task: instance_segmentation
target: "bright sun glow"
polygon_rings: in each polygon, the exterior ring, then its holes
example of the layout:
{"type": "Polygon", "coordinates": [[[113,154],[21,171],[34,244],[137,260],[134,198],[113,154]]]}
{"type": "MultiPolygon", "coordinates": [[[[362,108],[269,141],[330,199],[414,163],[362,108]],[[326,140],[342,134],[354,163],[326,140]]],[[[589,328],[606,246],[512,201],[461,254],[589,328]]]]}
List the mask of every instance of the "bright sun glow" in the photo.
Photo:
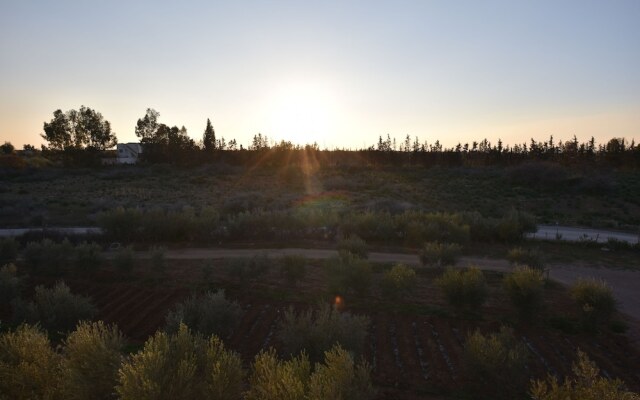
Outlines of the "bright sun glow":
{"type": "Polygon", "coordinates": [[[295,83],[278,87],[268,101],[268,131],[264,132],[270,137],[277,140],[283,139],[291,141],[296,144],[306,144],[318,141],[332,133],[336,124],[336,98],[329,89],[322,85],[313,83],[295,83]]]}

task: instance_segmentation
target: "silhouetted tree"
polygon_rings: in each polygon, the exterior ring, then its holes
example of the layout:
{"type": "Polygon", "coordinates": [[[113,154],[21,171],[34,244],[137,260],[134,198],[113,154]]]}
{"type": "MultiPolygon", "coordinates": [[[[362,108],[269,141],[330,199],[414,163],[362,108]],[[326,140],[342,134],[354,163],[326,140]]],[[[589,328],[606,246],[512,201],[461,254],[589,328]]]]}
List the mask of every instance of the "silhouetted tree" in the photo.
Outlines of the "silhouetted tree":
{"type": "Polygon", "coordinates": [[[209,118],[207,120],[207,124],[203,136],[203,143],[205,151],[210,152],[216,149],[216,139],[215,132],[209,118]]]}

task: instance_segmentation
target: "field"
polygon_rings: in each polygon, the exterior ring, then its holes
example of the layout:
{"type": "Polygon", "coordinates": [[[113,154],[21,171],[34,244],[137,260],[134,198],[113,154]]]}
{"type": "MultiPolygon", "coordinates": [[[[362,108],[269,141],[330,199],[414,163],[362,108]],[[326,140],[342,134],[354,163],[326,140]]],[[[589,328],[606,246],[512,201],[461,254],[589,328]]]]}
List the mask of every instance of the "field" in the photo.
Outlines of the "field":
{"type": "Polygon", "coordinates": [[[98,169],[61,169],[53,168],[5,174],[0,190],[2,194],[0,218],[0,226],[50,226],[95,225],[98,213],[118,207],[179,210],[189,207],[198,210],[209,206],[224,214],[256,210],[279,210],[299,208],[318,208],[348,211],[369,210],[396,213],[410,209],[451,212],[476,211],[486,216],[500,216],[510,209],[525,211],[537,216],[537,222],[635,230],[640,221],[640,172],[600,168],[594,171],[549,164],[524,164],[512,167],[450,168],[391,167],[379,168],[332,167],[310,170],[288,167],[283,168],[267,167],[249,168],[215,164],[194,168],[173,168],[163,165],[98,169]]]}
{"type": "MultiPolygon", "coordinates": [[[[468,334],[479,328],[483,332],[496,331],[501,324],[514,325],[516,334],[526,345],[529,352],[528,371],[531,378],[543,378],[548,374],[562,378],[571,372],[570,366],[578,349],[585,351],[600,367],[605,376],[622,378],[630,389],[640,389],[640,375],[634,366],[640,364],[640,353],[629,344],[625,336],[608,332],[597,335],[572,332],[551,327],[553,320],[562,320],[575,311],[565,289],[557,284],[547,284],[544,313],[536,323],[520,323],[501,288],[502,273],[484,272],[490,288],[489,302],[476,312],[460,315],[448,306],[441,292],[433,282],[442,269],[424,268],[418,270],[418,284],[413,295],[404,299],[387,299],[378,287],[383,273],[390,265],[376,264],[371,293],[364,295],[344,294],[342,310],[370,316],[371,322],[366,347],[366,358],[373,368],[373,380],[380,389],[379,398],[421,398],[425,396],[448,396],[460,392],[467,378],[463,354],[464,342],[468,334]]],[[[226,260],[171,260],[165,274],[158,275],[148,260],[138,260],[135,270],[126,279],[107,266],[89,278],[67,273],[65,280],[74,291],[92,297],[99,310],[98,318],[110,323],[116,323],[130,339],[135,348],[164,324],[164,317],[173,306],[193,292],[224,288],[229,298],[239,301],[244,312],[238,327],[224,342],[240,353],[245,363],[249,363],[260,350],[273,346],[280,349],[277,332],[279,321],[288,306],[301,310],[321,302],[331,302],[335,294],[327,287],[328,273],[321,261],[308,261],[307,274],[294,288],[288,285],[278,271],[272,268],[258,279],[241,281],[228,270],[226,260]],[[208,265],[209,273],[203,274],[203,265],[208,265]]],[[[54,283],[51,277],[34,276],[30,286],[54,283]]]]}

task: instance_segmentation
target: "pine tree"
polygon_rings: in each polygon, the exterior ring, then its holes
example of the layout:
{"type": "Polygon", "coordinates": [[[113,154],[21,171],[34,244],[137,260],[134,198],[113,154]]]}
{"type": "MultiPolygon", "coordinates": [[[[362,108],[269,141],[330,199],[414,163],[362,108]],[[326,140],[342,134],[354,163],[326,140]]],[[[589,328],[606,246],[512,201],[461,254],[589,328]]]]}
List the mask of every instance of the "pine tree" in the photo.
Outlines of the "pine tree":
{"type": "Polygon", "coordinates": [[[203,139],[203,143],[205,150],[205,151],[209,152],[215,150],[216,148],[216,141],[215,132],[212,125],[209,118],[208,120],[207,118],[207,124],[204,132],[203,139]]]}

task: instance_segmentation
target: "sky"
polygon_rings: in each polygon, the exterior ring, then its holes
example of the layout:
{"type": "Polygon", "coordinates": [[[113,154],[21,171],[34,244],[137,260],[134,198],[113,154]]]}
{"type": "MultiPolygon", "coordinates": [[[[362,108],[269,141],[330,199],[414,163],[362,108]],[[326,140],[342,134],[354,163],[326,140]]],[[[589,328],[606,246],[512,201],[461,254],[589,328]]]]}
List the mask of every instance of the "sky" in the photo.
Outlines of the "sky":
{"type": "Polygon", "coordinates": [[[9,141],[19,148],[24,144],[42,145],[43,122],[52,120],[54,110],[78,109],[82,104],[101,112],[111,124],[120,142],[138,141],[133,129],[148,107],[160,111],[160,123],[186,127],[191,138],[200,140],[209,117],[218,135],[247,145],[256,133],[301,144],[316,142],[322,147],[360,148],[375,144],[379,136],[412,137],[449,146],[485,138],[510,144],[553,138],[606,141],[615,136],[640,141],[640,0],[523,1],[504,0],[416,1],[224,1],[72,1],[0,0],[0,142],[9,141]]]}

